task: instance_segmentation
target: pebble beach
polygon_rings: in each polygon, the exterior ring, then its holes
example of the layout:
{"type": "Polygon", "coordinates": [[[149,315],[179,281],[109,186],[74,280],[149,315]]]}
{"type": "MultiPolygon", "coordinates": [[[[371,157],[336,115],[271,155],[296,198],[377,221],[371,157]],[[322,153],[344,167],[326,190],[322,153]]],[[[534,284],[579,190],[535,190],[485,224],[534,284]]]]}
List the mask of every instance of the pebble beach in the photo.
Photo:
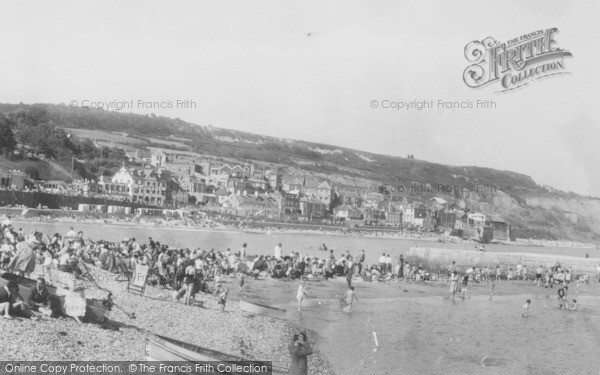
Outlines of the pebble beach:
{"type": "MultiPolygon", "coordinates": [[[[46,317],[36,320],[17,317],[12,320],[0,319],[0,329],[5,343],[11,343],[3,349],[3,359],[9,361],[36,360],[55,361],[76,359],[83,361],[145,360],[146,337],[151,333],[253,360],[267,360],[278,366],[289,368],[289,355],[287,347],[292,335],[301,331],[293,322],[244,313],[238,309],[237,287],[226,278],[222,281],[231,291],[225,312],[220,311],[217,302],[212,296],[200,293],[197,298],[203,301],[203,306],[188,306],[173,299],[170,290],[148,286],[143,297],[125,291],[127,283],[115,280],[115,275],[94,267],[89,267],[102,288],[113,291],[115,303],[129,313],[135,313],[135,320],[114,306],[110,314],[110,322],[105,325],[88,323],[78,324],[75,320],[65,317],[54,318],[46,317]]],[[[329,375],[334,373],[320,349],[315,333],[307,331],[314,353],[309,359],[309,367],[314,374],[329,375]]],[[[86,298],[106,298],[106,292],[99,290],[92,282],[87,282],[86,298]]],[[[53,271],[53,283],[59,287],[70,275],[53,271]]],[[[41,267],[38,266],[31,279],[41,275],[41,267]]]]}

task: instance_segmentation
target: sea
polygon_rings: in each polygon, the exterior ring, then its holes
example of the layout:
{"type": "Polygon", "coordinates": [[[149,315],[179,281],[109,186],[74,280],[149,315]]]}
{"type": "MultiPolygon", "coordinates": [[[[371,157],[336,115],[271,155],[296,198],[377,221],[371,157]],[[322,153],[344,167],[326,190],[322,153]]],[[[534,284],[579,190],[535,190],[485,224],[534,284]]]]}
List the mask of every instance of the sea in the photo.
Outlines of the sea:
{"type": "MultiPolygon", "coordinates": [[[[344,279],[334,281],[310,280],[305,284],[310,297],[304,303],[302,313],[296,310],[295,292],[298,282],[270,280],[267,289],[250,282],[247,297],[288,309],[287,318],[315,335],[336,374],[600,374],[600,295],[598,283],[583,285],[570,292],[570,298],[578,298],[580,305],[576,311],[559,310],[555,290],[530,286],[525,282],[511,285],[498,283],[491,301],[488,290],[490,286],[484,283],[470,287],[472,294],[465,300],[451,298],[444,285],[355,282],[356,294],[359,300],[350,313],[343,312],[339,299],[347,289],[344,279]],[[522,317],[523,305],[528,298],[532,301],[528,316],[522,317]]],[[[177,247],[238,251],[244,243],[248,243],[248,254],[271,255],[276,244],[281,243],[284,255],[293,252],[324,258],[325,253],[318,248],[324,243],[338,255],[347,250],[354,255],[365,249],[367,263],[375,263],[383,252],[395,258],[413,246],[470,249],[474,244],[447,243],[378,237],[354,237],[309,233],[252,233],[235,230],[139,227],[107,224],[31,222],[24,221],[13,224],[27,231],[36,229],[48,234],[59,233],[64,235],[71,225],[76,230],[83,230],[85,237],[115,241],[133,237],[145,244],[149,238],[177,247]]],[[[600,257],[600,251],[587,249],[488,244],[486,251],[525,252],[564,255],[600,257]]]]}

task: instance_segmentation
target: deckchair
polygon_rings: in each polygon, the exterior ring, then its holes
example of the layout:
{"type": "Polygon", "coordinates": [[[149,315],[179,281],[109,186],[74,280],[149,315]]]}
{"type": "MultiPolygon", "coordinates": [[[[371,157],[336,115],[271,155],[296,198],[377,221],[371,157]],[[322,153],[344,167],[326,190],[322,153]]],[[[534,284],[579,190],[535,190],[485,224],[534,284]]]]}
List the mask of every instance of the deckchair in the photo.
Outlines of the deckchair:
{"type": "Polygon", "coordinates": [[[130,292],[142,295],[144,294],[149,268],[147,265],[137,264],[136,263],[133,275],[128,282],[127,291],[130,292]]]}

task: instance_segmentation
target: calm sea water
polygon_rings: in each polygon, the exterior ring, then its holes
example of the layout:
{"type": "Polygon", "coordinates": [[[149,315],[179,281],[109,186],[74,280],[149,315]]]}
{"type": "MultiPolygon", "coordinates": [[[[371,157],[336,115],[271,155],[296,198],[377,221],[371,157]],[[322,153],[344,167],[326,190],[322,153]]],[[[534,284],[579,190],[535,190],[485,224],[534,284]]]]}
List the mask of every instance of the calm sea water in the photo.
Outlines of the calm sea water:
{"type": "MultiPolygon", "coordinates": [[[[28,231],[36,229],[48,234],[58,233],[65,235],[70,226],[83,231],[85,236],[94,239],[103,239],[111,241],[119,241],[126,237],[133,237],[141,243],[148,243],[148,236],[169,246],[207,249],[214,248],[217,252],[229,248],[238,252],[244,242],[248,244],[248,254],[272,255],[274,246],[279,243],[283,244],[284,256],[292,251],[313,256],[324,257],[325,253],[317,249],[324,243],[338,255],[347,250],[355,256],[363,249],[366,251],[366,263],[376,263],[383,252],[389,253],[394,259],[414,246],[462,249],[472,249],[474,244],[449,243],[380,237],[364,237],[291,233],[251,233],[232,230],[196,230],[189,228],[169,228],[135,227],[82,223],[39,223],[15,221],[14,226],[28,231]]],[[[487,244],[486,250],[492,252],[522,252],[577,256],[582,258],[587,254],[593,258],[600,258],[600,249],[586,249],[551,247],[535,247],[511,245],[487,244]]]]}
{"type": "MultiPolygon", "coordinates": [[[[352,313],[343,313],[338,298],[346,289],[344,282],[307,282],[310,296],[302,313],[294,311],[297,283],[268,279],[269,288],[249,282],[248,297],[288,308],[288,318],[317,332],[324,351],[338,374],[522,374],[600,374],[600,299],[585,292],[599,285],[582,286],[577,297],[581,307],[578,311],[558,310],[554,291],[524,287],[528,294],[498,295],[491,301],[485,296],[476,295],[464,302],[439,296],[440,287],[391,284],[356,283],[356,291],[360,301],[352,313]],[[532,299],[530,317],[521,317],[523,303],[528,298],[532,299]]],[[[197,231],[182,229],[127,228],[119,226],[82,224],[73,225],[76,230],[83,230],[86,236],[117,241],[125,237],[135,237],[144,243],[148,236],[172,246],[221,250],[229,247],[237,251],[245,241],[251,254],[272,254],[273,245],[282,242],[285,253],[293,251],[314,256],[325,255],[317,249],[322,242],[337,252],[349,250],[353,255],[365,248],[368,262],[375,262],[383,251],[395,257],[413,247],[416,241],[396,239],[293,234],[258,234],[229,231],[197,231]]],[[[600,257],[591,250],[494,245],[486,245],[488,251],[532,252],[583,256],[587,252],[593,257],[600,257]]],[[[15,225],[26,230],[35,228],[46,233],[66,233],[70,224],[20,222],[15,225]]],[[[419,246],[467,249],[473,245],[418,242],[419,246]]],[[[488,286],[476,285],[474,289],[488,286]]]]}

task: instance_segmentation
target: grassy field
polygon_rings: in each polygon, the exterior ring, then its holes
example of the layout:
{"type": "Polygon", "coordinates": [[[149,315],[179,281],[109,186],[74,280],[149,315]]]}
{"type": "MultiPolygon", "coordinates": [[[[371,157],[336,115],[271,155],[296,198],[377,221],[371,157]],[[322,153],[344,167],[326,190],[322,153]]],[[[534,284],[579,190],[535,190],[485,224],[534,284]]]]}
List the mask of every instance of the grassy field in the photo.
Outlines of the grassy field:
{"type": "Polygon", "coordinates": [[[51,166],[47,163],[42,161],[36,161],[22,160],[18,161],[10,160],[0,157],[0,168],[6,170],[18,170],[24,172],[29,168],[35,168],[39,173],[39,178],[46,180],[70,180],[70,176],[59,170],[51,166]]]}
{"type": "Polygon", "coordinates": [[[112,142],[122,144],[146,144],[143,140],[131,137],[127,137],[122,134],[117,134],[110,132],[97,130],[93,130],[70,128],[65,128],[66,131],[80,138],[84,139],[99,140],[112,142]]]}
{"type": "Polygon", "coordinates": [[[184,148],[188,148],[189,150],[189,146],[180,142],[172,141],[163,139],[153,138],[147,138],[154,143],[158,143],[163,144],[169,146],[179,147],[184,148]]]}

